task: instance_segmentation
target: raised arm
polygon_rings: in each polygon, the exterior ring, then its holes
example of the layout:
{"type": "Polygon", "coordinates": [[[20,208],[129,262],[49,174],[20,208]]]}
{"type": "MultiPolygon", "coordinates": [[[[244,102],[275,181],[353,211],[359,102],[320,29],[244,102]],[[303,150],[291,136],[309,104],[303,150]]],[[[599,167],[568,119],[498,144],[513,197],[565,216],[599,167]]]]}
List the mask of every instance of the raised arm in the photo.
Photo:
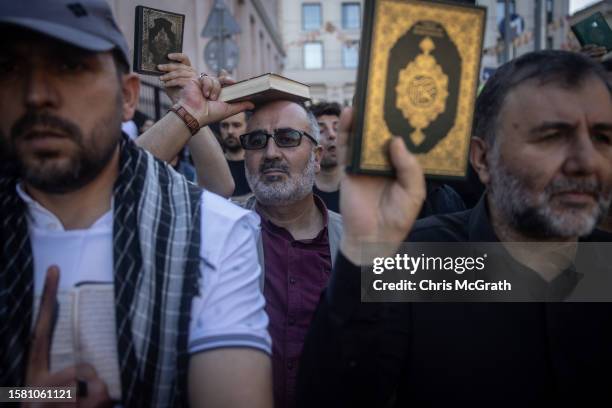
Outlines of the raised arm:
{"type": "MultiPolygon", "coordinates": [[[[371,260],[361,258],[361,248],[364,243],[385,243],[390,254],[395,252],[408,234],[420,211],[426,194],[423,172],[415,156],[408,151],[401,138],[394,136],[388,145],[390,160],[396,171],[396,178],[352,174],[348,174],[341,182],[341,191],[340,206],[343,217],[343,235],[339,250],[355,265],[369,265],[371,260]]],[[[353,118],[352,108],[345,108],[341,115],[338,145],[341,161],[345,161],[347,141],[351,130],[353,118]]]]}
{"type": "Polygon", "coordinates": [[[267,355],[259,351],[248,348],[218,348],[192,357],[189,370],[190,384],[189,388],[191,405],[195,407],[212,408],[273,408],[272,397],[271,364],[267,355]]]}
{"type": "MultiPolygon", "coordinates": [[[[324,408],[358,406],[390,406],[396,375],[401,369],[407,340],[403,329],[405,321],[400,313],[392,313],[381,303],[361,303],[361,265],[371,264],[371,260],[362,256],[362,248],[369,243],[378,243],[379,256],[388,256],[393,254],[408,234],[419,212],[425,196],[425,186],[423,173],[415,157],[408,152],[402,139],[394,137],[389,145],[391,162],[396,171],[396,178],[379,177],[347,173],[341,184],[340,206],[343,219],[343,234],[340,249],[328,287],[323,293],[306,338],[301,358],[297,389],[297,408],[324,408]]],[[[339,158],[343,161],[352,119],[352,109],[346,108],[341,117],[338,144],[339,158]]]]}
{"type": "Polygon", "coordinates": [[[191,139],[191,134],[181,119],[175,113],[169,112],[135,140],[136,144],[147,150],[156,157],[169,163],[191,139]]]}
{"type": "Polygon", "coordinates": [[[206,125],[216,122],[252,107],[250,102],[227,104],[217,100],[222,85],[216,78],[207,76],[200,78],[191,66],[188,57],[184,54],[169,54],[169,58],[178,62],[163,65],[159,68],[167,73],[160,77],[171,101],[184,107],[200,123],[201,130],[193,136],[180,118],[171,111],[135,141],[138,145],[148,150],[158,158],[167,161],[173,160],[183,147],[188,144],[193,157],[199,184],[203,187],[225,197],[230,197],[234,189],[234,182],[220,146],[206,125]]]}
{"type": "Polygon", "coordinates": [[[234,193],[235,184],[228,165],[221,147],[210,128],[206,126],[201,129],[197,134],[192,137],[188,144],[196,169],[198,184],[203,187],[222,196],[228,198],[234,193]]]}
{"type": "Polygon", "coordinates": [[[267,331],[268,319],[264,309],[265,301],[259,285],[262,271],[258,261],[256,238],[259,234],[259,219],[256,214],[243,209],[206,191],[203,196],[202,223],[202,276],[200,294],[194,301],[189,346],[191,356],[189,371],[189,393],[192,406],[209,408],[224,407],[272,408],[272,370],[269,356],[271,352],[271,340],[267,331]]]}

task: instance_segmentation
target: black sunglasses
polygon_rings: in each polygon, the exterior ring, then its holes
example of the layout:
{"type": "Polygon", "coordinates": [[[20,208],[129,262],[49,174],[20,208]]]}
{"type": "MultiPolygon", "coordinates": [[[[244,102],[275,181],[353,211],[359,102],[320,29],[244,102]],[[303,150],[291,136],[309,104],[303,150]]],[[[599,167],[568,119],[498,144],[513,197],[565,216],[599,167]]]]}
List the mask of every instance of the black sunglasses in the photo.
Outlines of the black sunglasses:
{"type": "Polygon", "coordinates": [[[319,143],[310,135],[306,132],[290,128],[273,129],[273,135],[263,130],[257,130],[241,135],[239,139],[244,150],[256,150],[266,148],[269,138],[272,137],[279,148],[295,147],[300,145],[302,137],[305,136],[312,140],[316,147],[319,143]]]}

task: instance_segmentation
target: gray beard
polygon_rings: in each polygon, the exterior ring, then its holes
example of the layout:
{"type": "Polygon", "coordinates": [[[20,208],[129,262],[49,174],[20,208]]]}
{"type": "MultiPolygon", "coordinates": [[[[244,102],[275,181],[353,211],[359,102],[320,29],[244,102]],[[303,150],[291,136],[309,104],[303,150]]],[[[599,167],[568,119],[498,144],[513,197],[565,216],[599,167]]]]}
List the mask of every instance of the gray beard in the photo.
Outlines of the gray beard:
{"type": "Polygon", "coordinates": [[[292,176],[283,182],[274,182],[268,183],[261,180],[261,173],[253,174],[249,172],[248,167],[246,167],[246,177],[249,185],[259,203],[268,206],[279,206],[292,204],[303,199],[312,192],[316,174],[315,169],[315,155],[313,151],[302,173],[297,176],[292,176]]]}
{"type": "Polygon", "coordinates": [[[490,163],[491,173],[491,184],[489,190],[492,201],[502,214],[508,224],[522,234],[536,238],[569,238],[589,235],[607,212],[610,205],[610,196],[602,193],[601,188],[595,180],[564,179],[551,182],[543,192],[535,193],[529,190],[528,186],[521,179],[510,173],[499,159],[499,152],[494,152],[490,163]],[[582,209],[569,209],[560,214],[551,207],[551,198],[554,193],[569,189],[575,189],[585,191],[594,191],[598,192],[597,206],[589,211],[582,209]]]}

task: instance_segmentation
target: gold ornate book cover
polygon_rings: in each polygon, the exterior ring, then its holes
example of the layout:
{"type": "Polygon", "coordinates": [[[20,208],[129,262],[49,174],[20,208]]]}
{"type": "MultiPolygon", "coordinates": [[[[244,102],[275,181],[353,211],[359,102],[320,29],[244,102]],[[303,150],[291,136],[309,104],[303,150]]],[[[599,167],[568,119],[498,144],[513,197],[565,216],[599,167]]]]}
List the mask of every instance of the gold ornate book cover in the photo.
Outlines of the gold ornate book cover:
{"type": "Polygon", "coordinates": [[[462,4],[407,0],[366,0],[356,98],[354,131],[351,140],[351,162],[348,169],[350,172],[388,175],[393,173],[384,148],[392,136],[402,137],[410,151],[415,154],[427,175],[448,178],[460,178],[466,175],[474,105],[478,83],[486,13],[486,8],[462,4]]]}

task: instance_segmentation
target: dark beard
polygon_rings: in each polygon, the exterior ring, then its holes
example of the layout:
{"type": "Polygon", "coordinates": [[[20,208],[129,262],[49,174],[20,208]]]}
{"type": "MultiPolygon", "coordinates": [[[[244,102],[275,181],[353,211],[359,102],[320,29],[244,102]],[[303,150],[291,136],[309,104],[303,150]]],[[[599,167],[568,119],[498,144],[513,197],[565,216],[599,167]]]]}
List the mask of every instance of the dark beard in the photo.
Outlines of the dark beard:
{"type": "MultiPolygon", "coordinates": [[[[18,176],[33,187],[44,192],[52,194],[63,194],[80,189],[97,177],[108,164],[116,150],[120,139],[121,114],[115,110],[113,117],[101,119],[87,141],[80,128],[72,122],[46,112],[29,110],[26,114],[13,125],[10,135],[9,147],[10,161],[15,163],[18,176]],[[34,126],[44,126],[61,132],[63,136],[72,141],[76,146],[76,150],[68,159],[68,164],[53,164],[54,154],[50,152],[47,158],[44,153],[36,156],[34,160],[27,162],[18,153],[18,140],[29,137],[28,133],[34,126]]],[[[122,107],[119,98],[118,110],[122,107]]]]}
{"type": "Polygon", "coordinates": [[[337,159],[333,159],[325,158],[326,157],[322,158],[320,165],[321,169],[330,169],[334,168],[338,166],[338,162],[337,159]]]}
{"type": "Polygon", "coordinates": [[[232,153],[236,153],[242,150],[242,147],[240,143],[239,142],[235,144],[228,144],[227,141],[230,138],[226,138],[223,142],[223,146],[225,150],[230,152],[232,153]]]}
{"type": "Polygon", "coordinates": [[[0,177],[6,177],[15,178],[19,176],[19,172],[18,165],[12,152],[10,144],[6,135],[0,130],[0,177]]]}

